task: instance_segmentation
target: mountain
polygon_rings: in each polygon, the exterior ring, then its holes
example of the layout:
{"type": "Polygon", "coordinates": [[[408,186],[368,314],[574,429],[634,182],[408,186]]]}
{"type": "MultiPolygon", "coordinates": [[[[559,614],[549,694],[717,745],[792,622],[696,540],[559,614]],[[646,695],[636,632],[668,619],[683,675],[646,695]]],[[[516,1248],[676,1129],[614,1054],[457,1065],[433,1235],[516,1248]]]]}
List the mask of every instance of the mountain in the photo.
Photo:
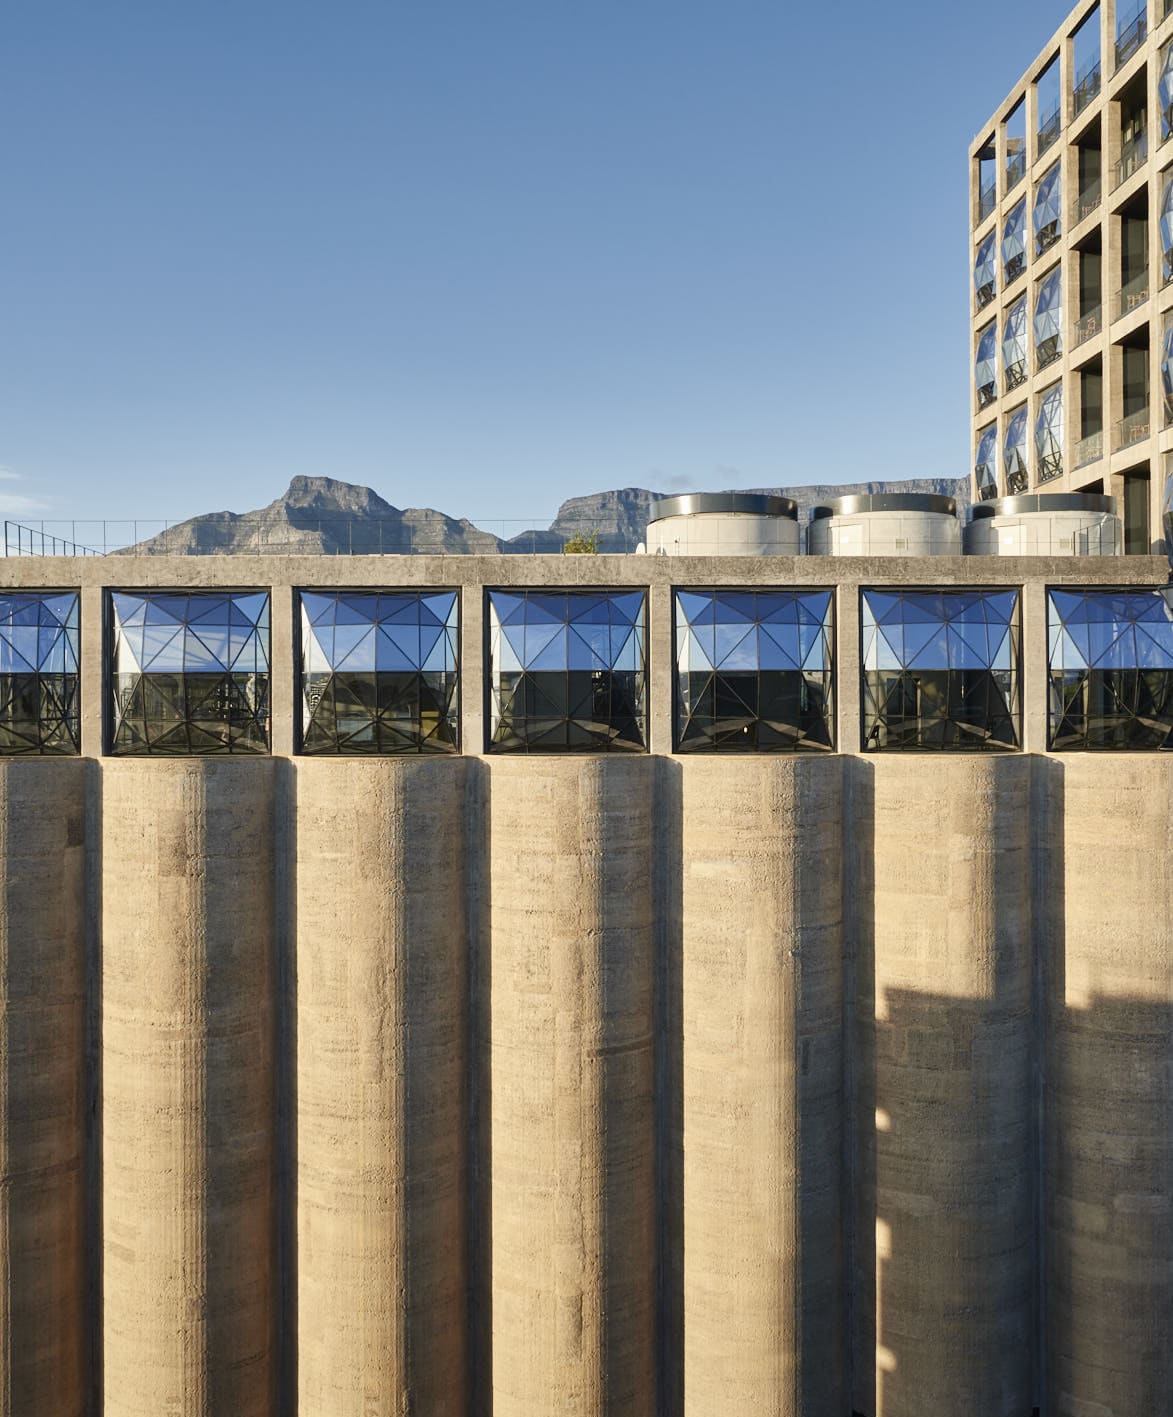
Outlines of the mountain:
{"type": "MultiPolygon", "coordinates": [[[[598,532],[600,551],[631,552],[644,539],[650,503],[667,494],[640,488],[624,488],[568,499],[549,528],[536,528],[504,539],[431,508],[397,508],[370,489],[330,478],[296,476],[285,493],[265,507],[248,513],[216,512],[194,517],[125,550],[132,553],[178,555],[233,554],[526,553],[534,551],[559,552],[568,536],[598,532]]],[[[834,497],[859,493],[926,492],[955,497],[960,508],[969,505],[969,479],[925,478],[900,481],[746,489],[787,496],[799,503],[801,524],[805,525],[811,507],[834,497]]]]}

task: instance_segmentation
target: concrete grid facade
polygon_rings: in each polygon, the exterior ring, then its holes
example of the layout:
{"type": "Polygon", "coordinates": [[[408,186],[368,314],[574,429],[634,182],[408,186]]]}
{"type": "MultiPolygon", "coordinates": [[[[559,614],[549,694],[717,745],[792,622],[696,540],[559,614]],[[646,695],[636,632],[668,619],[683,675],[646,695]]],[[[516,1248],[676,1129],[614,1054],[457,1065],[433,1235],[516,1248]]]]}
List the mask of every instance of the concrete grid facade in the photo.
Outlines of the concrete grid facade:
{"type": "Polygon", "coordinates": [[[970,150],[971,386],[975,499],[1026,491],[1096,490],[1119,498],[1128,552],[1160,551],[1169,534],[1162,517],[1173,510],[1173,62],[1173,6],[1166,0],[1089,0],[1077,5],[979,133],[970,150]],[[1004,251],[1007,224],[1021,201],[1025,203],[1022,272],[1008,280],[1004,251]],[[1007,452],[1007,436],[1022,410],[1026,414],[1023,462],[1007,452]],[[978,367],[983,336],[994,327],[995,369],[978,367]],[[980,259],[988,239],[993,238],[993,290],[980,259]],[[1025,298],[1025,326],[1016,340],[1013,317],[1025,298]],[[982,441],[993,428],[995,457],[982,441]]]}
{"type": "Polygon", "coordinates": [[[2,1416],[358,1417],[405,1412],[451,1417],[904,1417],[1159,1413],[1173,1388],[1173,1142],[1173,865],[1173,753],[1046,753],[1047,586],[1164,586],[1164,559],[444,558],[8,560],[3,587],[81,587],[83,756],[0,762],[0,1084],[2,1416]],[[102,757],[103,597],[109,587],[263,588],[272,595],[273,756],[152,759],[102,757]],[[464,753],[448,757],[308,758],[293,755],[295,589],[330,586],[450,586],[462,592],[464,753]],[[829,586],[837,601],[839,753],[673,756],[671,590],[688,586],[829,586]],[[483,591],[507,585],[646,588],[649,599],[649,754],[483,755],[483,591]],[[1022,591],[1025,753],[860,753],[859,587],[883,586],[1012,586],[1022,591]]]}

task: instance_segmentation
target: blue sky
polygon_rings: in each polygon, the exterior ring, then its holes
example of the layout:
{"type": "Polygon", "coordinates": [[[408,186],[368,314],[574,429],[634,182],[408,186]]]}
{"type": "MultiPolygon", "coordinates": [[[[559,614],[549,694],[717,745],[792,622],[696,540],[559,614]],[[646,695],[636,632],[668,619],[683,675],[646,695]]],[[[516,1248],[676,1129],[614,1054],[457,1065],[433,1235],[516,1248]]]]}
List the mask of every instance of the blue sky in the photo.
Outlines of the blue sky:
{"type": "Polygon", "coordinates": [[[963,473],[969,466],[966,151],[975,131],[1067,13],[1061,2],[986,0],[981,15],[952,4],[801,6],[752,0],[312,0],[8,0],[0,11],[0,511],[28,517],[170,518],[266,504],[299,472],[367,483],[397,505],[429,505],[477,519],[546,523],[565,496],[630,484],[677,490],[963,473]]]}

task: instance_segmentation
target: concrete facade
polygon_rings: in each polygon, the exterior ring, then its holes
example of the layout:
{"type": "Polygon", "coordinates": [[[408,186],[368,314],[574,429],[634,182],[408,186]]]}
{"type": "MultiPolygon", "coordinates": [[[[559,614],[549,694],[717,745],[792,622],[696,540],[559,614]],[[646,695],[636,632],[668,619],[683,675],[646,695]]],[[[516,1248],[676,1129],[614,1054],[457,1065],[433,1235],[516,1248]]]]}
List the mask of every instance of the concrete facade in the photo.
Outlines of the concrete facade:
{"type": "Polygon", "coordinates": [[[943,1410],[1009,1417],[1134,1417],[1167,1403],[1173,1243],[1173,967],[1170,962],[1172,765],[1162,754],[1047,752],[1046,586],[1164,584],[1163,559],[993,559],[387,558],[4,563],[0,580],[83,589],[83,758],[0,764],[1,947],[0,1414],[181,1414],[694,1417],[918,1417],[943,1410]],[[111,585],[268,587],[272,596],[273,758],[113,759],[102,757],[102,592],[111,585]],[[462,592],[463,755],[429,759],[295,758],[294,590],[328,584],[457,586],[462,592]],[[508,584],[648,587],[650,753],[630,756],[491,756],[483,748],[483,588],[508,584]],[[672,586],[826,585],[836,592],[838,753],[803,755],[673,755],[672,586]],[[859,587],[1013,585],[1023,593],[1025,753],[860,752],[859,587]]]}

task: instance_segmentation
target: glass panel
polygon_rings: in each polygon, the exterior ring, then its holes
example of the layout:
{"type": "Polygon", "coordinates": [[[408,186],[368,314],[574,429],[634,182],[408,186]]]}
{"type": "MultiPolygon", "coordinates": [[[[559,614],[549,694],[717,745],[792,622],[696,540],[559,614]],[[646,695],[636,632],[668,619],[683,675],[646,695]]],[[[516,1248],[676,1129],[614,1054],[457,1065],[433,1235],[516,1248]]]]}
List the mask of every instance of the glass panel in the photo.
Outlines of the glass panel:
{"type": "Polygon", "coordinates": [[[984,407],[993,402],[997,395],[997,337],[995,324],[991,323],[979,335],[978,345],[975,363],[975,385],[979,407],[984,407]]]}
{"type": "Polygon", "coordinates": [[[974,269],[974,282],[977,305],[981,309],[992,301],[996,292],[996,258],[995,253],[996,235],[991,231],[981,243],[976,253],[974,269]]]}
{"type": "Polygon", "coordinates": [[[1027,432],[1028,412],[1025,405],[1013,413],[1008,420],[1003,448],[1003,464],[1006,478],[1007,490],[1011,494],[1025,491],[1028,484],[1027,455],[1027,432]]]}
{"type": "Polygon", "coordinates": [[[1163,175],[1163,181],[1159,227],[1162,251],[1162,283],[1166,284],[1173,279],[1173,169],[1163,175]]]}
{"type": "Polygon", "coordinates": [[[1062,267],[1058,267],[1040,283],[1037,292],[1034,317],[1034,336],[1038,368],[1042,368],[1059,358],[1062,352],[1062,267]]]}
{"type": "Polygon", "coordinates": [[[870,751],[913,750],[1014,750],[1020,745],[1020,632],[1018,592],[1011,590],[910,590],[890,589],[862,591],[863,748],[870,751]]]}
{"type": "Polygon", "coordinates": [[[1161,131],[1161,141],[1173,136],[1173,44],[1167,44],[1162,51],[1160,75],[1158,88],[1161,131]]]}
{"type": "Polygon", "coordinates": [[[1022,385],[1027,380],[1027,303],[1025,295],[1015,304],[1007,315],[1003,333],[1002,354],[1005,384],[1007,392],[1022,385]]]}
{"type": "Polygon", "coordinates": [[[1025,217],[1026,207],[1025,199],[1017,204],[1007,218],[1003,228],[1002,251],[1003,275],[1004,284],[1009,284],[1024,272],[1025,266],[1025,217]]]}
{"type": "Polygon", "coordinates": [[[1005,125],[1006,157],[1006,191],[1011,190],[1024,175],[1026,170],[1026,131],[1025,100],[1020,100],[1008,116],[1005,125]]]}
{"type": "Polygon", "coordinates": [[[711,751],[783,752],[808,750],[829,751],[833,748],[833,707],[832,592],[826,591],[770,590],[736,592],[692,589],[675,593],[675,623],[677,666],[675,726],[678,752],[711,751]]]}
{"type": "Polygon", "coordinates": [[[0,756],[78,755],[80,748],[79,677],[79,598],[76,592],[0,592],[0,756]]]}
{"type": "Polygon", "coordinates": [[[1061,234],[1061,181],[1060,166],[1057,162],[1044,176],[1037,187],[1033,212],[1036,254],[1040,254],[1056,242],[1061,234]]]}
{"type": "Polygon", "coordinates": [[[1173,470],[1169,470],[1173,465],[1173,455],[1166,455],[1166,471],[1162,511],[1162,519],[1166,553],[1173,559],[1173,470]]]}
{"type": "Polygon", "coordinates": [[[263,754],[269,752],[269,597],[263,592],[162,591],[118,592],[109,595],[113,656],[111,673],[113,730],[110,751],[113,755],[170,755],[263,754]]]}
{"type": "Polygon", "coordinates": [[[980,432],[975,462],[975,473],[979,500],[988,500],[997,496],[997,426],[992,424],[980,432]]]}
{"type": "Polygon", "coordinates": [[[644,751],[646,747],[646,594],[642,591],[495,591],[489,591],[490,752],[573,752],[644,751]]]}
{"type": "Polygon", "coordinates": [[[1035,442],[1037,458],[1037,481],[1041,483],[1061,474],[1063,469],[1063,392],[1061,383],[1051,387],[1041,398],[1035,426],[1035,442]]]}
{"type": "Polygon", "coordinates": [[[1048,595],[1050,710],[1050,747],[1055,751],[1100,749],[1145,750],[1173,748],[1173,590],[1144,588],[1123,590],[1051,590],[1048,595]]]}
{"type": "Polygon", "coordinates": [[[459,603],[456,591],[301,591],[301,649],[300,654],[301,752],[311,755],[364,755],[450,753],[458,752],[459,603]]]}
{"type": "Polygon", "coordinates": [[[1161,371],[1164,409],[1164,422],[1167,427],[1173,422],[1173,318],[1166,314],[1164,325],[1161,358],[1161,371]]]}

